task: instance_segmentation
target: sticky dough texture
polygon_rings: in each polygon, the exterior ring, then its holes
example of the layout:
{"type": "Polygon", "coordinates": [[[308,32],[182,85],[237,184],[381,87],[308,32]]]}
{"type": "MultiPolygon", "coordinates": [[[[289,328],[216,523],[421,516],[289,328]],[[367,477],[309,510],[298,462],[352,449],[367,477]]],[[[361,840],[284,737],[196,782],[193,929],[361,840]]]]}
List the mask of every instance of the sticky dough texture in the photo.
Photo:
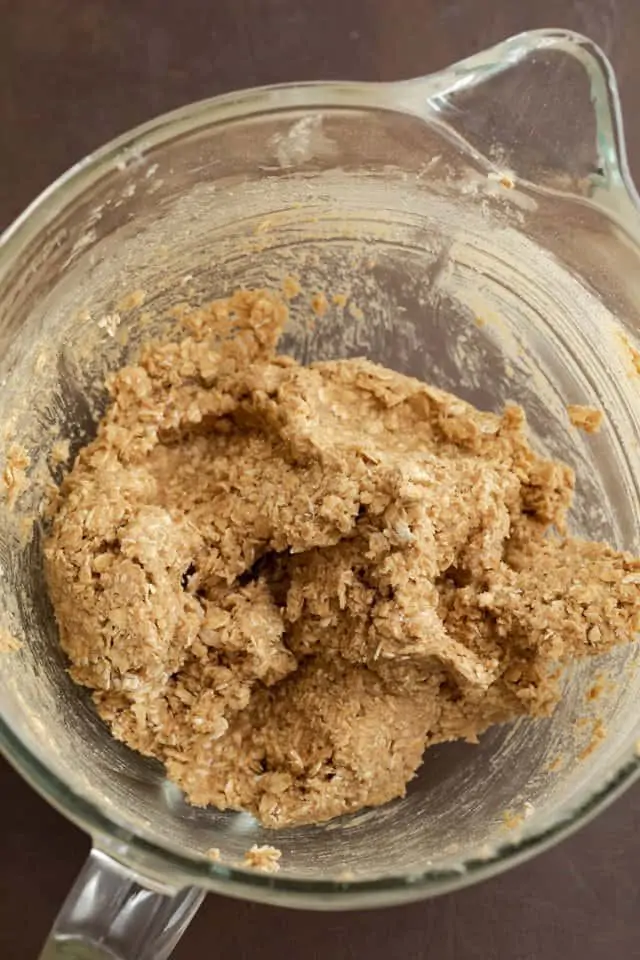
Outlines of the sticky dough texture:
{"type": "Polygon", "coordinates": [[[567,466],[537,456],[527,443],[523,411],[509,406],[501,416],[479,411],[454,396],[362,359],[321,362],[305,367],[275,351],[287,310],[277,298],[264,291],[243,291],[184,317],[188,332],[182,342],[146,345],[138,364],[121,369],[108,383],[112,399],[94,441],[82,450],[61,488],[45,550],[48,585],[74,680],[92,689],[97,709],[118,739],[164,763],[167,773],[194,804],[248,810],[270,828],[321,821],[401,796],[432,743],[462,738],[473,741],[486,727],[523,715],[548,716],[558,699],[558,669],[573,660],[630,640],[638,624],[640,561],[609,547],[566,537],[565,517],[572,500],[573,475],[567,466]]]}

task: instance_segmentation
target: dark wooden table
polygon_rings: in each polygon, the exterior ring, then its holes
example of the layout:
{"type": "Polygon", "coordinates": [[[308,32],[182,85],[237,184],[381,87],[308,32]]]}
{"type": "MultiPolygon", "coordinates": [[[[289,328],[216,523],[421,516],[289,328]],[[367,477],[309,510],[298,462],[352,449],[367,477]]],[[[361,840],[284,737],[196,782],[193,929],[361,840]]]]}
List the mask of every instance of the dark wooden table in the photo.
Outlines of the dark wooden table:
{"type": "MultiPolygon", "coordinates": [[[[426,73],[522,29],[564,25],[593,36],[612,58],[621,84],[632,167],[640,180],[640,2],[636,0],[35,0],[0,0],[0,227],[4,226],[56,175],[102,142],[151,116],[192,100],[248,85],[323,78],[393,79],[426,73]]],[[[603,960],[636,957],[640,950],[640,788],[634,789],[595,822],[563,845],[497,880],[435,901],[374,913],[320,914],[275,910],[210,896],[175,953],[176,960],[211,960],[215,958],[265,960],[286,952],[290,958],[441,960],[603,960]]],[[[32,960],[88,848],[88,840],[31,792],[8,766],[0,762],[0,959],[32,960]]]]}

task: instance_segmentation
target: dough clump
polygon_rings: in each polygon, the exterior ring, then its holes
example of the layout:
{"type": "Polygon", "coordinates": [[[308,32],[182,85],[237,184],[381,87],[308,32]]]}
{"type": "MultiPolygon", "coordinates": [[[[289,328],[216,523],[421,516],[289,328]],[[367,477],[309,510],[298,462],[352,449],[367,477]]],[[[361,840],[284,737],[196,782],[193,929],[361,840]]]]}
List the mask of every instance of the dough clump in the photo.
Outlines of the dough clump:
{"type": "Polygon", "coordinates": [[[429,744],[461,738],[474,741],[485,728],[523,715],[548,716],[559,698],[557,674],[570,661],[631,640],[639,622],[640,560],[606,546],[566,536],[565,521],[575,484],[569,467],[534,454],[526,439],[523,411],[512,405],[500,416],[479,411],[453,395],[360,358],[302,365],[275,351],[287,308],[266,291],[242,291],[184,317],[188,335],[181,341],[146,345],[137,365],[123,368],[108,381],[112,400],[94,440],[83,449],[61,487],[45,549],[46,573],[62,642],[75,681],[92,689],[97,710],[117,737],[141,753],[158,758],[192,803],[249,811],[269,828],[319,822],[403,795],[429,744]]]}

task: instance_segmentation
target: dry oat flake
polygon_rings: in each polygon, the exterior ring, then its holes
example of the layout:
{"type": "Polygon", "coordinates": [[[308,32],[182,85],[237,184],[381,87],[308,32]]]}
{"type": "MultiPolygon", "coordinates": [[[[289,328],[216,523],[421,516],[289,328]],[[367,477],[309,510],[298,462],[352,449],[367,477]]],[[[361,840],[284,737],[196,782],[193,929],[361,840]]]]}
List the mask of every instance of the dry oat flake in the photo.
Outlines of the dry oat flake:
{"type": "Polygon", "coordinates": [[[186,315],[183,341],[147,344],[136,363],[110,379],[111,402],[93,441],[81,451],[62,486],[46,547],[46,572],[64,649],[75,681],[92,689],[95,705],[115,736],[147,756],[158,757],[192,803],[248,811],[269,827],[318,822],[402,796],[431,744],[461,738],[473,741],[489,726],[522,715],[547,716],[558,702],[557,667],[630,640],[638,626],[640,560],[605,545],[567,537],[565,521],[575,483],[570,468],[535,454],[527,441],[523,411],[513,405],[499,415],[481,412],[450,394],[360,358],[302,365],[275,351],[287,308],[267,291],[243,291],[186,315]]]}

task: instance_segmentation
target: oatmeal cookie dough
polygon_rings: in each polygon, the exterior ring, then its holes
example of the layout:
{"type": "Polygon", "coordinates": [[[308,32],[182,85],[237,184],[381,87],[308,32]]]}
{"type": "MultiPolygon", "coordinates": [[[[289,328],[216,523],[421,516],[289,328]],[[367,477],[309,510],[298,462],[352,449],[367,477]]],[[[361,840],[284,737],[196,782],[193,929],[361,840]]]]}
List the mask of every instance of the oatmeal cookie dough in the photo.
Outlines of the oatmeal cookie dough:
{"type": "Polygon", "coordinates": [[[575,404],[570,404],[567,408],[569,419],[572,425],[578,429],[582,429],[585,433],[593,434],[598,432],[602,425],[604,417],[603,412],[596,408],[588,406],[575,404]]]}
{"type": "Polygon", "coordinates": [[[118,739],[159,760],[194,804],[247,810],[269,827],[318,822],[403,795],[429,744],[460,738],[474,741],[485,728],[521,715],[548,716],[558,699],[558,669],[570,661],[630,640],[639,623],[640,561],[604,545],[567,537],[564,519],[572,501],[573,477],[568,466],[539,457],[527,443],[523,411],[509,406],[501,416],[480,412],[456,397],[362,359],[314,363],[306,368],[275,351],[287,309],[265,291],[244,291],[184,317],[188,333],[181,342],[147,345],[137,365],[124,368],[109,381],[112,401],[93,441],[81,452],[60,490],[46,550],[46,572],[60,632],[75,681],[92,689],[97,709],[118,739]]]}

